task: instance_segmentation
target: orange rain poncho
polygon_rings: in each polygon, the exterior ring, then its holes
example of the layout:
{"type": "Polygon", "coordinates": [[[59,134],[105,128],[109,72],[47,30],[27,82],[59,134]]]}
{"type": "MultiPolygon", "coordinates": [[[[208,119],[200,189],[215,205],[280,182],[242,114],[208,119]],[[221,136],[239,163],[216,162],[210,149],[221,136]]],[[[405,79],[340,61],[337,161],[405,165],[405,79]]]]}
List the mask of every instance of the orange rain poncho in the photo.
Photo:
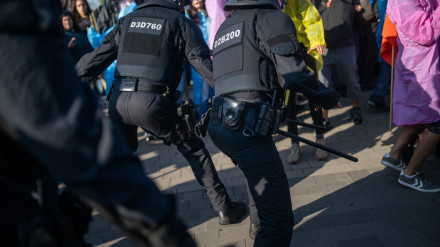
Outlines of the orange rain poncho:
{"type": "Polygon", "coordinates": [[[396,61],[397,51],[397,31],[395,26],[393,22],[389,19],[388,15],[386,15],[383,28],[382,35],[382,42],[380,54],[383,59],[390,65],[393,66],[392,63],[392,47],[394,47],[394,61],[396,61]]]}

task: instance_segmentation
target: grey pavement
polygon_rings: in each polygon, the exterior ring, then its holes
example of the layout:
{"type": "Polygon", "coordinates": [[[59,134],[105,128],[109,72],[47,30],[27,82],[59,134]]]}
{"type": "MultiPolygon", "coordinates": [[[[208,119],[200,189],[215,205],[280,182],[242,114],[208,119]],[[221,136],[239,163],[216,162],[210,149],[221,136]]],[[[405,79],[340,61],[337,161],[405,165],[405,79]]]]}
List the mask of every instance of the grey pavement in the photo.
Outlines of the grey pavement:
{"type": "MultiPolygon", "coordinates": [[[[364,124],[356,126],[349,120],[351,106],[348,99],[342,98],[343,108],[330,110],[330,117],[336,128],[326,133],[327,146],[352,155],[360,159],[356,163],[331,154],[328,161],[315,161],[314,156],[315,148],[301,143],[301,162],[297,165],[288,165],[286,159],[289,151],[290,139],[278,135],[274,136],[289,181],[295,224],[291,245],[300,247],[333,246],[347,247],[358,246],[440,246],[440,193],[424,193],[403,187],[397,183],[398,172],[379,163],[383,154],[389,152],[400,129],[393,125],[392,133],[388,131],[389,114],[376,112],[366,106],[367,99],[371,91],[365,91],[361,105],[364,124]]],[[[185,222],[191,234],[200,246],[209,247],[223,246],[252,247],[254,242],[248,237],[249,223],[248,215],[239,223],[227,226],[218,225],[217,215],[212,209],[205,193],[196,181],[189,166],[174,146],[169,147],[158,141],[145,142],[144,132],[139,132],[140,147],[137,153],[142,161],[146,172],[163,192],[176,194],[178,206],[178,214],[185,222]]],[[[216,168],[232,199],[248,202],[244,176],[207,136],[204,140],[212,156],[216,168]]],[[[86,240],[95,247],[116,247],[133,246],[124,236],[115,231],[111,225],[102,219],[99,213],[95,212],[86,240]]],[[[440,183],[440,159],[432,155],[425,162],[422,172],[434,182],[440,183]]],[[[316,139],[313,130],[300,126],[300,136],[312,140],[316,139]]],[[[299,119],[308,123],[313,123],[307,111],[299,114],[299,119]]],[[[286,131],[286,125],[281,127],[286,131]]]]}

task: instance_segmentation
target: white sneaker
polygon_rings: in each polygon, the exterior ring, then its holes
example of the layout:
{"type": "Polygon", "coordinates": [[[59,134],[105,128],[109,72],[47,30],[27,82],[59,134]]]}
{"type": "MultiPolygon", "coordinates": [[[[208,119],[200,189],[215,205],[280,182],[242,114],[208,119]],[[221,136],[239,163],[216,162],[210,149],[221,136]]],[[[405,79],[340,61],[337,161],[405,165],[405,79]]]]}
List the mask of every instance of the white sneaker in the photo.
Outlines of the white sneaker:
{"type": "MultiPolygon", "coordinates": [[[[323,161],[327,160],[328,156],[328,152],[324,150],[317,148],[315,152],[315,159],[319,161],[323,161]]],[[[325,138],[320,138],[316,140],[316,143],[320,144],[324,146],[326,145],[326,141],[325,138]]]]}
{"type": "Polygon", "coordinates": [[[291,145],[290,152],[287,158],[288,165],[289,164],[298,164],[300,160],[300,150],[299,143],[292,143],[291,145]]]}
{"type": "Polygon", "coordinates": [[[389,167],[399,171],[403,171],[406,167],[406,165],[402,159],[401,158],[397,159],[396,160],[392,158],[389,154],[390,153],[386,153],[383,157],[381,161],[381,165],[382,164],[389,167]]]}
{"type": "Polygon", "coordinates": [[[419,173],[415,174],[415,176],[411,178],[406,177],[402,171],[399,176],[398,179],[399,184],[403,185],[410,188],[423,192],[440,192],[440,185],[435,184],[429,181],[425,178],[424,178],[422,174],[419,173]]]}

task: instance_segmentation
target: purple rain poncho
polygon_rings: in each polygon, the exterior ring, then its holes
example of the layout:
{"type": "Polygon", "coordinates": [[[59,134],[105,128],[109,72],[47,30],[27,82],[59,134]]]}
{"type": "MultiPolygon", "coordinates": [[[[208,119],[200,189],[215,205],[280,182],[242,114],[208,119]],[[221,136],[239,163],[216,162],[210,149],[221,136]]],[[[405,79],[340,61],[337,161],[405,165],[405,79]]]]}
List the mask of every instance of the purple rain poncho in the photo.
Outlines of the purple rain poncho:
{"type": "Polygon", "coordinates": [[[208,45],[211,49],[212,49],[216,32],[222,23],[226,18],[228,14],[228,12],[224,11],[223,8],[226,3],[229,0],[206,0],[205,3],[205,7],[208,13],[209,18],[211,19],[209,36],[208,45]]]}
{"type": "Polygon", "coordinates": [[[397,125],[406,125],[432,123],[440,120],[440,81],[439,58],[440,13],[440,8],[438,8],[440,0],[388,0],[387,13],[390,19],[396,26],[398,33],[398,51],[395,66],[393,104],[393,122],[397,125]]]}

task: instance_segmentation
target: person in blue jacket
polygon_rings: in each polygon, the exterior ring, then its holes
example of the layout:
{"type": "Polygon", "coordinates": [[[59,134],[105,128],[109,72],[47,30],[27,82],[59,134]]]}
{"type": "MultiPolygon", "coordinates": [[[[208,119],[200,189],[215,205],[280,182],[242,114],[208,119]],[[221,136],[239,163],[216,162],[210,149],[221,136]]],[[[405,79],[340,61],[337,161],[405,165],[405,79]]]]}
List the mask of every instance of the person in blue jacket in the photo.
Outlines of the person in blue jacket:
{"type": "Polygon", "coordinates": [[[389,87],[391,79],[391,66],[386,62],[383,59],[380,55],[381,46],[382,42],[382,32],[385,19],[387,4],[387,0],[377,0],[379,16],[379,20],[378,29],[375,34],[376,42],[379,51],[378,58],[380,65],[380,72],[376,83],[372,93],[371,94],[368,101],[368,106],[379,111],[389,111],[389,106],[385,102],[385,97],[389,92],[389,87]]]}
{"type": "MultiPolygon", "coordinates": [[[[102,41],[106,35],[112,31],[115,26],[116,25],[113,25],[104,32],[101,34],[93,27],[88,28],[87,32],[87,36],[89,41],[93,48],[94,49],[95,49],[100,45],[102,44],[102,41]]],[[[114,74],[116,66],[116,60],[112,63],[111,63],[103,73],[102,78],[105,82],[106,86],[105,93],[107,96],[110,91],[114,78],[114,74]]],[[[136,2],[132,2],[126,7],[118,13],[118,19],[119,19],[134,11],[137,7],[137,3],[136,2]]]]}
{"type": "MultiPolygon", "coordinates": [[[[199,120],[201,117],[208,109],[211,105],[210,103],[210,99],[214,94],[214,90],[210,87],[209,83],[200,76],[195,69],[191,67],[191,76],[193,83],[193,99],[194,103],[198,109],[196,109],[198,114],[199,120]]],[[[188,8],[185,14],[201,29],[205,42],[208,44],[209,35],[210,31],[210,19],[206,10],[204,0],[194,0],[188,8]]]]}

